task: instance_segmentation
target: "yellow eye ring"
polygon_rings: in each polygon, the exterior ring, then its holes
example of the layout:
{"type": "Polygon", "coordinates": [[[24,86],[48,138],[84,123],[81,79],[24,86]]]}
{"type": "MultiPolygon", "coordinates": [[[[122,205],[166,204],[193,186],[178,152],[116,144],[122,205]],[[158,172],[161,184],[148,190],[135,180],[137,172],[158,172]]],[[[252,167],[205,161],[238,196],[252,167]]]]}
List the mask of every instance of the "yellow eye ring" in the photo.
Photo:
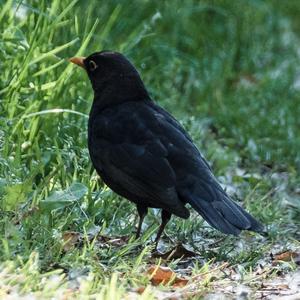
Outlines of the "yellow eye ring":
{"type": "Polygon", "coordinates": [[[92,60],[90,61],[89,62],[89,69],[92,71],[96,70],[98,67],[98,65],[92,60]]]}

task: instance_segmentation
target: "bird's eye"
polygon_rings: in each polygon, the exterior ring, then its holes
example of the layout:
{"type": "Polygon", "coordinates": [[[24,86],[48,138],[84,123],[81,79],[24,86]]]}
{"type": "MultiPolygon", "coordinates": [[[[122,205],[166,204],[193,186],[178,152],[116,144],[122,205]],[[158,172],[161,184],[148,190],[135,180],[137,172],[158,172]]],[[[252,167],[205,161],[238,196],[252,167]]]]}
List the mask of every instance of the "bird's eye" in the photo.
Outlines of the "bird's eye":
{"type": "Polygon", "coordinates": [[[89,62],[89,69],[92,71],[96,70],[98,67],[98,65],[92,60],[90,61],[89,62]]]}

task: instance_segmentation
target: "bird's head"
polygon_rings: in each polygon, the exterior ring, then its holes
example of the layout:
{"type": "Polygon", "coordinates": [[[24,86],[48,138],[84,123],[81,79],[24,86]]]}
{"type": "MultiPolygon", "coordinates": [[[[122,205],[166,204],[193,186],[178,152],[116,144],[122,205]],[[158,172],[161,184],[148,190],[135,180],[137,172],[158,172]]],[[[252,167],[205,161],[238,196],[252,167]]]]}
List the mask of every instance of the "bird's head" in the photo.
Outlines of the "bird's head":
{"type": "Polygon", "coordinates": [[[100,99],[102,96],[109,97],[113,100],[117,100],[116,98],[122,97],[125,99],[138,96],[142,97],[148,94],[141,79],[139,74],[136,69],[126,57],[120,53],[111,51],[103,51],[94,53],[87,57],[74,57],[70,59],[71,62],[83,68],[87,73],[90,80],[96,96],[100,99]]]}

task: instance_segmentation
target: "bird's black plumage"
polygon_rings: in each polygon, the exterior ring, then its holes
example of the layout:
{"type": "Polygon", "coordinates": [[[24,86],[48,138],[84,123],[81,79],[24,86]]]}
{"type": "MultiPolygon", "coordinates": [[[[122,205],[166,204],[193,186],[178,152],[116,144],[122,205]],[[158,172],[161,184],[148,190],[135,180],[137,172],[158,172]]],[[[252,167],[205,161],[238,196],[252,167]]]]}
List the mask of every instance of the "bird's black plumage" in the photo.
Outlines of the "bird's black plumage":
{"type": "Polygon", "coordinates": [[[189,218],[189,212],[184,204],[188,203],[211,225],[224,233],[237,235],[242,230],[262,231],[264,227],[248,213],[231,199],[222,188],[214,176],[210,167],[179,122],[166,111],[152,101],[138,73],[132,64],[121,54],[114,52],[102,51],[91,55],[83,60],[83,65],[87,72],[94,90],[94,99],[90,114],[88,129],[88,146],[93,165],[103,180],[112,190],[136,204],[141,218],[138,229],[139,234],[141,223],[147,212],[147,207],[161,208],[163,221],[157,238],[157,242],[163,229],[172,214],[185,218],[189,218]]]}

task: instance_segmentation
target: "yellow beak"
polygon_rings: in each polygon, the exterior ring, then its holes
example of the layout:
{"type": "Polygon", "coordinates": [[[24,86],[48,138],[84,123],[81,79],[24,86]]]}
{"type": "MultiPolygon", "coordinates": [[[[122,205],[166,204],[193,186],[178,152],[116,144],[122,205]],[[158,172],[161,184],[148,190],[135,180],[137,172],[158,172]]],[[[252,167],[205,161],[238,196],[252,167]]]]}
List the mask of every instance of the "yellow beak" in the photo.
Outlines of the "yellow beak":
{"type": "Polygon", "coordinates": [[[85,67],[84,63],[85,57],[73,57],[69,59],[69,61],[85,69],[85,67]]]}

